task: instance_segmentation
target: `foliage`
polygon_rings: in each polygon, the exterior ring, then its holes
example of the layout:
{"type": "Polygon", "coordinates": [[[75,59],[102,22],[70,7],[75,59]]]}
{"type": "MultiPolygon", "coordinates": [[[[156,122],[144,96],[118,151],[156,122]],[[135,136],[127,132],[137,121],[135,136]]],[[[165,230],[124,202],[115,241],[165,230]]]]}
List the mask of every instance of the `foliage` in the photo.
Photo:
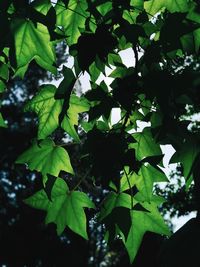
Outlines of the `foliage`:
{"type": "MultiPolygon", "coordinates": [[[[51,85],[42,85],[38,92],[34,91],[32,97],[24,107],[24,112],[35,112],[38,117],[38,132],[29,148],[16,158],[16,163],[24,163],[30,169],[41,173],[43,188],[25,200],[27,204],[47,212],[46,223],[54,222],[57,227],[57,233],[61,234],[66,226],[76,233],[87,239],[87,222],[84,208],[95,208],[92,198],[93,192],[98,186],[107,193],[102,194],[101,203],[95,210],[97,220],[106,226],[106,238],[109,243],[120,237],[128,252],[130,261],[133,262],[142,241],[143,236],[147,231],[170,236],[170,232],[159,212],[159,207],[164,200],[153,192],[154,184],[168,180],[161,169],[163,156],[159,145],[171,144],[176,150],[171,162],[181,163],[187,189],[194,180],[198,192],[199,179],[197,169],[199,161],[199,141],[198,128],[194,135],[188,128],[188,123],[184,116],[189,105],[198,111],[199,89],[199,70],[186,67],[180,70],[170,68],[171,64],[190,55],[198,59],[200,44],[199,10],[196,1],[179,0],[175,1],[142,0],[134,1],[95,1],[89,0],[52,2],[47,0],[23,1],[12,0],[0,3],[0,12],[4,26],[0,31],[1,42],[0,67],[0,90],[3,100],[9,78],[13,76],[23,78],[31,62],[35,61],[38,65],[54,74],[58,73],[58,64],[56,60],[55,45],[66,40],[70,54],[74,60],[74,68],[63,67],[62,74],[63,79],[59,86],[51,85]],[[66,134],[72,143],[80,147],[80,156],[78,164],[83,165],[85,175],[79,177],[77,169],[71,163],[66,144],[62,138],[58,138],[60,132],[66,134]],[[90,75],[91,89],[80,97],[74,88],[77,81],[85,71],[90,75]],[[134,53],[133,67],[127,68],[119,56],[119,52],[130,47],[134,53]],[[109,75],[114,79],[108,88],[104,80],[99,84],[97,78],[108,68],[114,71],[109,75]],[[111,114],[114,108],[120,109],[120,119],[116,124],[111,124],[111,114]],[[138,125],[139,121],[149,124],[142,130],[138,125]]],[[[6,123],[6,117],[0,113],[0,127],[13,127],[6,123]]],[[[196,208],[200,212],[200,202],[196,208]]]]}

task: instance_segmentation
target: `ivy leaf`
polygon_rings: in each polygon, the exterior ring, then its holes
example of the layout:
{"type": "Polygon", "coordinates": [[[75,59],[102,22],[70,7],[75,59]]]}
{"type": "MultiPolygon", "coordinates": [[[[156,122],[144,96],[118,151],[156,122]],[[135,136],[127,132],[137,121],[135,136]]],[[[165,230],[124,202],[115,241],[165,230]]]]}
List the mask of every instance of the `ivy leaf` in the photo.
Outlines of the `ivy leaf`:
{"type": "Polygon", "coordinates": [[[61,178],[57,178],[52,189],[51,196],[51,202],[48,198],[44,190],[40,190],[35,194],[25,200],[25,203],[35,208],[45,210],[47,211],[46,221],[45,219],[46,224],[54,222],[57,226],[57,234],[60,235],[64,230],[67,225],[72,231],[73,231],[81,236],[86,239],[88,239],[86,228],[86,218],[83,207],[91,208],[95,208],[94,204],[85,193],[77,191],[72,191],[70,192],[68,187],[65,181],[61,178]]]}
{"type": "MultiPolygon", "coordinates": [[[[63,100],[57,99],[54,98],[56,91],[56,87],[53,85],[46,85],[41,88],[39,93],[25,106],[25,111],[33,111],[37,113],[39,120],[38,135],[38,139],[44,139],[54,131],[59,125],[59,117],[62,111],[63,107],[63,100]]],[[[80,113],[88,110],[89,108],[88,102],[83,98],[81,99],[74,95],[71,95],[69,102],[69,106],[68,111],[66,108],[66,114],[62,120],[61,127],[73,138],[77,141],[79,141],[79,138],[73,125],[78,125],[78,113],[80,113]]]]}
{"type": "Polygon", "coordinates": [[[68,37],[67,39],[67,43],[69,46],[76,43],[80,34],[80,30],[78,29],[84,28],[86,19],[89,15],[87,11],[87,2],[83,0],[78,1],[74,0],[69,0],[67,6],[64,5],[63,2],[59,1],[58,2],[55,8],[56,9],[57,19],[57,26],[61,26],[65,29],[65,33],[68,37]]]}
{"type": "Polygon", "coordinates": [[[153,138],[151,133],[150,128],[146,127],[143,131],[143,132],[134,133],[133,136],[137,143],[130,144],[129,148],[134,148],[136,152],[136,157],[138,160],[142,160],[143,158],[162,154],[159,144],[157,144],[153,138]]]}
{"type": "Polygon", "coordinates": [[[144,3],[144,7],[147,13],[151,14],[149,15],[154,15],[160,11],[161,9],[166,8],[169,12],[173,13],[174,12],[187,12],[189,8],[189,5],[187,1],[183,0],[151,0],[149,1],[145,1],[144,3]]]}
{"type": "Polygon", "coordinates": [[[55,56],[53,46],[51,42],[50,43],[50,38],[49,33],[47,29],[43,24],[39,23],[38,22],[36,27],[30,20],[21,19],[17,19],[13,20],[11,25],[11,29],[13,33],[15,42],[15,51],[11,51],[14,55],[16,62],[12,63],[16,68],[15,75],[23,78],[24,75],[28,67],[28,64],[34,59],[40,66],[49,71],[56,74],[56,69],[53,65],[55,61],[55,56]]]}
{"type": "Polygon", "coordinates": [[[40,172],[45,176],[48,174],[50,174],[54,176],[58,176],[61,170],[72,174],[74,173],[71,165],[69,156],[66,150],[60,146],[56,146],[54,142],[50,139],[45,139],[38,144],[37,142],[34,142],[32,146],[21,155],[20,155],[16,161],[16,163],[26,163],[31,171],[36,170],[40,172]]]}
{"type": "Polygon", "coordinates": [[[130,209],[131,222],[131,226],[127,239],[123,238],[122,238],[126,248],[128,252],[131,263],[132,263],[134,259],[141,244],[144,234],[148,231],[160,234],[169,235],[170,235],[170,232],[167,226],[164,222],[164,221],[157,208],[157,204],[152,202],[150,204],[147,202],[145,202],[140,204],[150,212],[143,211],[131,210],[130,209]]]}

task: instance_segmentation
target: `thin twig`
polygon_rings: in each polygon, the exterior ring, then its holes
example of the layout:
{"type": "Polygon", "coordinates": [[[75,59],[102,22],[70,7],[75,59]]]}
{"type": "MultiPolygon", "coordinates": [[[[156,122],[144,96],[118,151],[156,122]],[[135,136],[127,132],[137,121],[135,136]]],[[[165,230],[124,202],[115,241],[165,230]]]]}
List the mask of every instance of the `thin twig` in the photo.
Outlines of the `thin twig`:
{"type": "Polygon", "coordinates": [[[82,177],[77,183],[71,191],[71,192],[76,190],[80,185],[83,181],[84,179],[85,181],[85,179],[88,175],[90,171],[89,169],[83,177],[82,175],[82,177]]]}

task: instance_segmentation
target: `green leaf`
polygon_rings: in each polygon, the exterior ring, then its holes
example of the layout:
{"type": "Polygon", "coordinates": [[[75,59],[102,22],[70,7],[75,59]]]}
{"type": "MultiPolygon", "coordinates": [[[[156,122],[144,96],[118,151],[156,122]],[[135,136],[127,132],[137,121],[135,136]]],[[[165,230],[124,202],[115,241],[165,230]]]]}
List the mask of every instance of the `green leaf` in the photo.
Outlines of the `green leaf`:
{"type": "Polygon", "coordinates": [[[68,37],[67,39],[67,43],[69,46],[76,43],[80,34],[80,30],[78,29],[84,28],[86,19],[89,15],[87,11],[87,2],[83,0],[78,1],[74,0],[70,0],[68,3],[67,7],[62,3],[64,2],[58,1],[58,2],[55,8],[56,8],[57,20],[57,26],[61,26],[65,29],[65,33],[68,37]]]}
{"type": "MultiPolygon", "coordinates": [[[[44,139],[54,131],[59,125],[59,115],[61,114],[63,107],[63,100],[57,99],[54,98],[56,91],[56,87],[53,85],[44,85],[39,92],[25,107],[25,111],[33,111],[37,113],[39,120],[38,139],[44,139]]],[[[79,138],[74,128],[74,125],[78,125],[78,113],[80,113],[88,110],[89,108],[88,102],[83,98],[81,99],[74,95],[71,95],[69,102],[69,110],[66,109],[66,114],[63,119],[61,126],[69,135],[77,141],[79,141],[79,138]]]]}
{"type": "Polygon", "coordinates": [[[189,6],[188,1],[184,0],[152,0],[148,1],[145,1],[144,3],[144,7],[147,13],[151,14],[149,15],[154,15],[160,11],[162,10],[160,9],[166,8],[169,12],[173,13],[174,12],[186,12],[189,10],[189,6]]]}
{"type": "Polygon", "coordinates": [[[50,38],[49,33],[47,29],[43,24],[39,23],[38,22],[36,27],[30,20],[21,19],[17,18],[18,19],[13,20],[11,25],[11,29],[14,36],[15,44],[15,51],[13,51],[16,60],[16,64],[14,64],[16,68],[15,75],[23,78],[24,75],[28,67],[28,64],[34,59],[39,65],[45,69],[50,71],[56,75],[57,70],[53,65],[55,61],[55,56],[53,46],[51,42],[50,43],[50,38]]]}
{"type": "MultiPolygon", "coordinates": [[[[131,197],[129,194],[123,193],[118,194],[114,192],[110,192],[109,194],[104,201],[99,216],[99,221],[101,221],[111,213],[114,208],[118,207],[122,207],[126,208],[131,209],[131,197]]],[[[137,203],[133,198],[133,203],[134,205],[137,203]]]]}
{"type": "Polygon", "coordinates": [[[136,152],[136,156],[138,160],[142,160],[143,158],[151,156],[160,155],[162,154],[159,144],[157,144],[153,138],[151,133],[150,128],[146,127],[147,128],[144,128],[143,132],[134,133],[133,136],[137,143],[130,144],[129,148],[135,148],[136,152]]]}
{"type": "Polygon", "coordinates": [[[91,208],[95,208],[94,204],[85,193],[77,191],[72,191],[70,192],[68,187],[64,180],[58,178],[55,183],[52,189],[51,198],[51,202],[48,198],[44,190],[41,190],[34,195],[25,200],[25,203],[35,208],[45,210],[47,211],[46,224],[54,222],[57,226],[57,233],[60,235],[64,230],[67,225],[72,231],[73,231],[81,236],[86,239],[88,239],[86,228],[86,218],[83,207],[91,208]]]}
{"type": "Polygon", "coordinates": [[[162,217],[159,213],[156,204],[152,203],[149,204],[146,202],[141,205],[146,209],[150,212],[131,210],[130,213],[132,224],[126,241],[123,237],[123,241],[128,252],[131,263],[132,263],[137,253],[142,241],[144,234],[148,231],[160,234],[169,235],[170,235],[170,232],[164,221],[162,217]]]}
{"type": "Polygon", "coordinates": [[[69,98],[76,82],[77,80],[77,79],[74,74],[73,70],[64,66],[62,71],[64,78],[61,83],[60,83],[55,95],[55,98],[58,99],[67,98],[68,103],[69,102],[69,98]]]}
{"type": "Polygon", "coordinates": [[[9,76],[9,72],[8,65],[1,62],[0,63],[0,77],[5,80],[8,80],[9,76]]]}
{"type": "Polygon", "coordinates": [[[61,113],[63,100],[55,100],[54,96],[56,91],[56,87],[53,85],[46,85],[41,87],[41,89],[37,95],[30,100],[25,107],[25,111],[35,111],[38,116],[39,122],[38,135],[38,139],[44,139],[54,131],[59,125],[58,118],[60,113],[61,113]]]}
{"type": "Polygon", "coordinates": [[[66,150],[60,146],[56,146],[52,140],[50,139],[46,139],[39,143],[35,142],[34,142],[32,146],[21,155],[20,155],[16,161],[16,163],[26,163],[31,171],[36,170],[40,172],[45,176],[46,174],[50,174],[54,176],[58,176],[61,170],[72,174],[74,173],[71,165],[69,156],[66,150]]]}
{"type": "Polygon", "coordinates": [[[189,178],[191,182],[193,179],[192,168],[196,158],[200,152],[200,148],[199,143],[194,137],[193,139],[188,139],[188,141],[182,144],[182,145],[175,153],[172,157],[170,161],[170,163],[176,163],[180,162],[182,164],[183,168],[183,175],[186,180],[189,180],[189,178]]]}
{"type": "Polygon", "coordinates": [[[47,15],[48,12],[51,7],[52,7],[51,4],[50,0],[36,0],[33,2],[33,6],[36,10],[44,15],[47,15]]]}
{"type": "Polygon", "coordinates": [[[198,54],[199,53],[200,45],[200,29],[197,29],[192,32],[183,36],[180,38],[183,50],[186,52],[191,54],[194,53],[198,54]]]}
{"type": "Polygon", "coordinates": [[[88,111],[90,106],[89,105],[88,101],[83,97],[80,98],[74,95],[71,95],[70,99],[70,103],[69,108],[67,112],[67,116],[65,116],[61,124],[62,128],[76,141],[79,142],[80,140],[78,136],[74,127],[74,125],[78,125],[78,114],[84,112],[88,111]]]}
{"type": "Polygon", "coordinates": [[[0,93],[5,92],[3,91],[7,88],[6,87],[5,83],[1,80],[0,81],[0,93]]]}
{"type": "Polygon", "coordinates": [[[112,10],[112,3],[110,1],[106,1],[106,2],[98,6],[97,9],[103,17],[104,16],[107,15],[105,14],[112,10]]]}
{"type": "Polygon", "coordinates": [[[143,195],[146,201],[151,201],[153,196],[152,197],[153,185],[156,182],[168,182],[168,180],[165,174],[164,174],[161,169],[160,171],[157,169],[148,164],[149,165],[142,165],[142,167],[140,169],[138,174],[134,173],[134,175],[133,173],[130,179],[134,186],[134,184],[135,184],[140,193],[143,195]]]}
{"type": "Polygon", "coordinates": [[[0,127],[7,128],[7,125],[4,120],[1,113],[0,114],[0,127]]]}

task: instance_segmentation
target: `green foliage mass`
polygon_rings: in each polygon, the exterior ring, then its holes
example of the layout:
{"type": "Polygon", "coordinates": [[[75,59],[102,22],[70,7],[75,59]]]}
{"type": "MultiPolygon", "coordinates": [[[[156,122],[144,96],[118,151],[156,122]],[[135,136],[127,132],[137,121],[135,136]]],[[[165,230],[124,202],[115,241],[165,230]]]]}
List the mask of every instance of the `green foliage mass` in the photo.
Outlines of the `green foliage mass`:
{"type": "MultiPolygon", "coordinates": [[[[25,199],[25,203],[33,207],[47,212],[45,223],[56,223],[58,235],[62,233],[66,227],[88,240],[87,227],[88,221],[84,209],[94,209],[94,218],[105,225],[106,233],[105,239],[110,243],[117,238],[121,239],[127,250],[131,262],[133,262],[141,244],[144,234],[148,231],[169,236],[170,232],[159,212],[159,207],[165,200],[156,195],[153,189],[156,183],[169,181],[161,169],[163,157],[160,145],[172,144],[176,151],[171,161],[182,165],[182,173],[188,188],[197,175],[196,169],[199,162],[199,134],[192,134],[188,127],[188,122],[182,119],[188,105],[193,105],[194,109],[199,110],[199,72],[186,66],[183,70],[174,70],[169,67],[171,63],[189,56],[199,59],[200,39],[200,16],[197,1],[175,0],[99,1],[94,0],[68,1],[60,0],[55,2],[46,0],[18,1],[12,1],[3,1],[0,5],[0,14],[5,27],[0,29],[0,92],[3,100],[9,78],[14,76],[23,79],[31,62],[34,61],[41,67],[55,75],[59,72],[63,79],[58,86],[50,84],[43,84],[38,92],[33,93],[24,108],[24,112],[34,112],[38,119],[38,130],[31,146],[16,159],[16,163],[26,164],[30,171],[38,171],[43,178],[43,189],[25,199]],[[79,163],[83,165],[85,175],[77,181],[78,172],[71,162],[68,147],[63,138],[58,137],[60,132],[74,144],[81,146],[79,163]],[[55,46],[62,42],[66,42],[74,62],[72,69],[64,66],[62,72],[58,69],[55,46]],[[86,71],[89,75],[91,89],[85,87],[86,95],[80,95],[76,89],[76,83],[86,71]],[[97,188],[97,185],[106,192],[105,198],[101,199],[101,203],[96,209],[92,199],[92,187],[97,188]],[[130,48],[134,56],[130,60],[132,67],[126,67],[118,52],[130,48]],[[107,68],[111,70],[112,83],[108,86],[104,81],[98,82],[100,74],[106,75],[107,68]],[[119,122],[112,123],[112,112],[115,107],[121,112],[119,122]],[[139,127],[139,122],[143,122],[144,128],[139,127]],[[51,185],[52,175],[54,179],[51,185]]],[[[5,116],[0,112],[0,127],[12,127],[4,122],[5,116]]]]}

